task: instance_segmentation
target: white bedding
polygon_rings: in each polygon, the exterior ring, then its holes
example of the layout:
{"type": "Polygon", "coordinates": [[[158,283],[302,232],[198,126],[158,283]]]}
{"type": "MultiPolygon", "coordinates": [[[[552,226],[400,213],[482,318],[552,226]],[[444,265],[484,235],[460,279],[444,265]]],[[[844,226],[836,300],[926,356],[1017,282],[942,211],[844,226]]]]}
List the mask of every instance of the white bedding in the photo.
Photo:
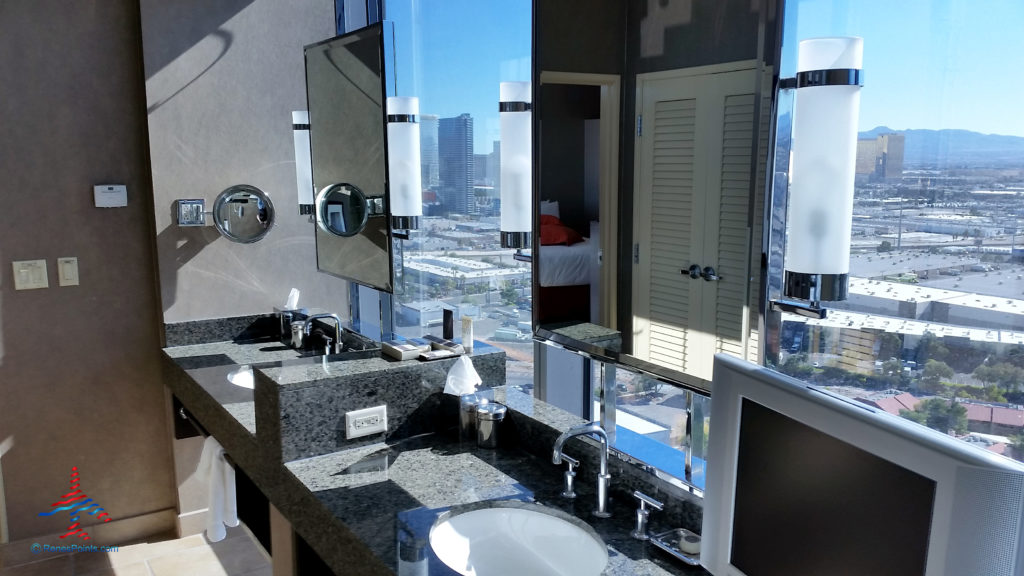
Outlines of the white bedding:
{"type": "Polygon", "coordinates": [[[540,246],[539,273],[539,284],[544,287],[582,285],[591,283],[594,272],[598,267],[597,239],[595,235],[571,246],[559,245],[540,246]]]}

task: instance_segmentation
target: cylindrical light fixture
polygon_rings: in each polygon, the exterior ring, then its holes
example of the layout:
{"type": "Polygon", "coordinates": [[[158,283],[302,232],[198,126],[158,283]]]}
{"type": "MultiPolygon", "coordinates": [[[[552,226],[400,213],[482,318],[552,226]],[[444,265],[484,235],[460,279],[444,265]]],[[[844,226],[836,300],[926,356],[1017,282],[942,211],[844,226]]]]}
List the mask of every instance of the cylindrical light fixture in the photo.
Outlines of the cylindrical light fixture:
{"type": "Polygon", "coordinates": [[[797,89],[794,104],[785,262],[784,292],[786,296],[814,302],[845,300],[847,295],[860,92],[862,81],[863,39],[854,37],[803,39],[798,48],[797,89]]]}
{"type": "Polygon", "coordinates": [[[500,221],[501,247],[506,248],[530,248],[532,243],[533,196],[532,191],[532,109],[531,84],[527,82],[501,82],[499,92],[499,108],[501,137],[500,154],[500,221]]]}
{"type": "Polygon", "coordinates": [[[309,115],[307,111],[292,111],[296,174],[299,215],[308,215],[314,213],[314,189],[312,177],[309,115]]]}
{"type": "Polygon", "coordinates": [[[387,113],[388,162],[389,184],[389,206],[391,217],[392,228],[396,230],[410,230],[419,228],[419,218],[422,214],[421,160],[420,147],[420,128],[418,123],[419,103],[417,97],[388,97],[386,103],[387,113]]]}

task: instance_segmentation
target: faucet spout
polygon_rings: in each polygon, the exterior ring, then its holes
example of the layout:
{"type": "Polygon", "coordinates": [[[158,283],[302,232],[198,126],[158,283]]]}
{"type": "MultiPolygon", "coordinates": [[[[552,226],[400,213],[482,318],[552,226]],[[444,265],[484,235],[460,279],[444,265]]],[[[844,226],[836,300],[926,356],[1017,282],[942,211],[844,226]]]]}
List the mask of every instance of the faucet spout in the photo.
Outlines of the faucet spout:
{"type": "Polygon", "coordinates": [[[340,317],[336,314],[332,313],[318,313],[307,317],[303,326],[303,331],[306,336],[309,336],[312,330],[313,322],[318,319],[327,320],[333,320],[335,329],[333,341],[334,345],[334,353],[340,352],[342,343],[341,334],[342,330],[340,317]]]}
{"type": "Polygon", "coordinates": [[[597,509],[593,512],[595,516],[605,518],[611,516],[607,510],[608,498],[608,491],[611,477],[608,470],[609,443],[607,433],[599,423],[593,422],[574,427],[564,432],[556,439],[553,450],[552,459],[553,464],[558,464],[562,462],[564,444],[572,437],[589,434],[595,434],[601,442],[600,463],[600,468],[598,476],[598,487],[597,494],[598,502],[597,509]]]}

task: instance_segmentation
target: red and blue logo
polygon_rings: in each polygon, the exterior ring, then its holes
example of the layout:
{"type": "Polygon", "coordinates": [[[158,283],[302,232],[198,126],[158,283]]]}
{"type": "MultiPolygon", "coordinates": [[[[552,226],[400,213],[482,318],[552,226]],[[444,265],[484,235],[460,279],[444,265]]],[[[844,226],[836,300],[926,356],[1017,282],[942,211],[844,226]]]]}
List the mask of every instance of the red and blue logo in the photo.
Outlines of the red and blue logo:
{"type": "Polygon", "coordinates": [[[50,511],[38,514],[41,516],[51,516],[63,511],[68,511],[70,520],[67,532],[59,537],[75,536],[86,540],[90,539],[88,533],[81,527],[79,521],[83,513],[108,522],[112,520],[106,512],[80,489],[79,473],[77,467],[72,467],[70,482],[72,490],[61,496],[61,500],[52,504],[50,511]]]}

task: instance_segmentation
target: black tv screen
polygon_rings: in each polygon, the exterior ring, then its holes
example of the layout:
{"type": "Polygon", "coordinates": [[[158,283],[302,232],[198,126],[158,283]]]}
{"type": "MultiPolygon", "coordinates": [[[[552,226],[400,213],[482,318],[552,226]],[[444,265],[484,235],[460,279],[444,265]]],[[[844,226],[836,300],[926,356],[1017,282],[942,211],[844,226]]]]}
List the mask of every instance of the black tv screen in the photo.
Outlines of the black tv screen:
{"type": "Polygon", "coordinates": [[[810,427],[748,399],[742,400],[730,562],[749,576],[866,576],[912,576],[925,574],[929,537],[936,482],[810,427]]]}

